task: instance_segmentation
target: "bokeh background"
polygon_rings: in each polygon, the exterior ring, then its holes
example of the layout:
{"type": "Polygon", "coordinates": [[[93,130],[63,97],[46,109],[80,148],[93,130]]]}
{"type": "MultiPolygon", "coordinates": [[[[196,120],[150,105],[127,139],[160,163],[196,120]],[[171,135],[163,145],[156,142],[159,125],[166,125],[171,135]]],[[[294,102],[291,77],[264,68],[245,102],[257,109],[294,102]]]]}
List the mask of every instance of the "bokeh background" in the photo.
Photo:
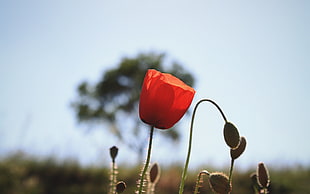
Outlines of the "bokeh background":
{"type": "MultiPolygon", "coordinates": [[[[211,98],[221,106],[229,120],[236,124],[241,134],[247,137],[248,146],[246,151],[236,164],[236,168],[243,169],[256,168],[256,164],[261,161],[271,167],[309,166],[310,162],[309,126],[308,121],[310,106],[309,74],[310,70],[310,23],[310,2],[305,0],[219,1],[204,0],[186,1],[142,1],[138,0],[100,1],[59,0],[53,1],[0,1],[0,153],[1,159],[19,151],[38,158],[52,157],[58,160],[74,160],[83,166],[96,165],[109,166],[110,160],[108,150],[114,144],[120,148],[119,162],[128,165],[142,164],[134,153],[112,135],[103,130],[101,126],[80,125],[70,104],[77,98],[77,86],[84,80],[96,82],[106,70],[116,67],[123,57],[134,57],[143,52],[166,53],[166,62],[176,61],[195,76],[196,83],[194,87],[197,91],[193,104],[202,98],[211,98]]],[[[195,169],[205,165],[224,167],[229,165],[229,155],[222,136],[223,121],[216,109],[210,105],[204,103],[199,109],[195,124],[194,143],[190,168],[195,169]]],[[[184,117],[177,126],[182,135],[179,144],[172,144],[155,137],[152,160],[167,166],[175,164],[183,164],[186,156],[187,142],[190,117],[184,117]]]]}

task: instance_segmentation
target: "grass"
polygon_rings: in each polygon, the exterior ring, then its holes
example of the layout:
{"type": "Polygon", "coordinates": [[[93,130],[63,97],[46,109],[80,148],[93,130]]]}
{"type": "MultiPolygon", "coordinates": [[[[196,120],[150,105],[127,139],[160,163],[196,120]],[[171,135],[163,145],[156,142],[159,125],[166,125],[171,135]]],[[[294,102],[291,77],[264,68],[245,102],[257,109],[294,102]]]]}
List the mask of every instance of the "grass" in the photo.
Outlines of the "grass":
{"type": "MultiPolygon", "coordinates": [[[[109,169],[104,167],[82,167],[73,161],[61,162],[57,162],[52,159],[39,160],[34,158],[25,157],[26,156],[18,154],[0,160],[0,194],[45,194],[63,194],[103,194],[108,193],[109,185],[109,169]]],[[[269,169],[271,178],[271,193],[276,194],[291,194],[310,193],[310,167],[293,167],[284,169],[269,169]]],[[[174,194],[178,193],[182,170],[181,166],[175,166],[167,168],[162,168],[161,177],[156,187],[156,193],[161,194],[174,194]]],[[[255,168],[245,172],[241,172],[235,171],[233,178],[233,194],[248,194],[253,193],[251,183],[250,174],[256,170],[255,168]]],[[[124,193],[134,193],[136,186],[136,182],[139,178],[139,173],[142,166],[134,167],[123,167],[119,166],[118,180],[124,180],[128,187],[124,193]]],[[[184,189],[184,194],[193,193],[196,177],[198,171],[190,171],[184,189]]],[[[207,178],[205,175],[204,182],[200,189],[200,193],[211,193],[207,178]]],[[[212,168],[207,169],[212,171],[212,168]]]]}

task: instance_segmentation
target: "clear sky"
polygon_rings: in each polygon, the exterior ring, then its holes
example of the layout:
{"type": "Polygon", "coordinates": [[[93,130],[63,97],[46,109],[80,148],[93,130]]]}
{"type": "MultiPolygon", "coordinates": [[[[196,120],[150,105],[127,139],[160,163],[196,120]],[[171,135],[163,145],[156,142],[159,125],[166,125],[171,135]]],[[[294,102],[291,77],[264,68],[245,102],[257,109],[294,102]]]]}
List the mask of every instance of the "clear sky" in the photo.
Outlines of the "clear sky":
{"type": "MultiPolygon", "coordinates": [[[[138,53],[151,51],[166,52],[170,60],[176,60],[196,76],[196,94],[192,107],[200,98],[211,98],[221,106],[229,120],[236,124],[241,134],[247,137],[248,143],[247,152],[237,161],[237,166],[253,167],[262,160],[268,165],[283,166],[301,164],[310,165],[310,130],[309,126],[310,94],[309,86],[310,82],[310,1],[305,0],[215,1],[207,0],[179,1],[105,0],[92,0],[88,1],[72,0],[38,1],[34,0],[26,1],[19,0],[7,1],[1,0],[0,6],[0,153],[2,157],[16,150],[22,150],[32,155],[42,157],[51,156],[77,159],[83,164],[97,164],[108,162],[108,148],[115,144],[120,147],[119,161],[126,163],[128,158],[134,158],[128,163],[135,163],[135,157],[112,137],[100,130],[88,132],[87,127],[78,125],[70,105],[77,95],[76,88],[81,81],[86,80],[94,82],[98,80],[104,70],[114,67],[125,56],[133,57],[138,53]]],[[[216,109],[210,105],[204,103],[199,109],[195,124],[193,152],[190,167],[211,164],[221,166],[229,164],[229,153],[222,136],[223,121],[216,109]]],[[[182,119],[180,124],[183,136],[180,145],[163,144],[161,139],[155,137],[153,159],[163,163],[183,162],[186,155],[189,119],[182,119]]]]}

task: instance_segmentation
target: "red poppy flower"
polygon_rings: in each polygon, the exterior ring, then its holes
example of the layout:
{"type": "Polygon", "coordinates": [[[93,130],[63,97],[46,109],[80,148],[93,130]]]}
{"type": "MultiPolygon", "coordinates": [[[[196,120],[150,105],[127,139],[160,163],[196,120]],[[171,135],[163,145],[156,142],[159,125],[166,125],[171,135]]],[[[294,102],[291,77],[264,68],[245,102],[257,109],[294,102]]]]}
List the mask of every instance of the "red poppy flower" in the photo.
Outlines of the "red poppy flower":
{"type": "Polygon", "coordinates": [[[180,120],[185,113],[189,107],[193,99],[195,92],[195,90],[177,78],[171,75],[172,74],[162,73],[156,70],[151,69],[147,71],[145,76],[140,96],[139,113],[141,120],[146,123],[157,128],[162,129],[166,129],[171,128],[174,124],[180,120]]]}

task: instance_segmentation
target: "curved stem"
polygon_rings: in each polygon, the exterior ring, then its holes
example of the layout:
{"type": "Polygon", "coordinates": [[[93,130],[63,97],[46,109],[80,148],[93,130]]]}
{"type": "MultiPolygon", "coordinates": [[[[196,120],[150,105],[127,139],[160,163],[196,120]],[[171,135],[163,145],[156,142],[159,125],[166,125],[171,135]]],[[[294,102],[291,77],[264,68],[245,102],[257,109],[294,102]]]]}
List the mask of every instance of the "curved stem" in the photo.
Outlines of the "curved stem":
{"type": "Polygon", "coordinates": [[[189,141],[188,151],[186,160],[185,165],[183,170],[182,175],[181,183],[179,189],[179,194],[183,194],[184,187],[185,181],[187,174],[188,167],[191,153],[192,141],[193,132],[193,128],[194,120],[198,106],[203,102],[209,102],[216,106],[217,108],[220,112],[225,122],[227,122],[227,120],[223,112],[219,106],[213,101],[209,99],[202,99],[195,105],[191,120],[190,130],[189,141]]]}
{"type": "Polygon", "coordinates": [[[208,171],[204,170],[200,172],[197,178],[196,183],[194,194],[198,194],[199,192],[199,186],[201,182],[202,184],[202,181],[200,181],[202,177],[202,175],[210,175],[210,173],[208,171]]]}
{"type": "Polygon", "coordinates": [[[200,101],[207,101],[211,103],[216,106],[219,111],[221,114],[225,122],[227,122],[227,120],[224,113],[217,103],[216,103],[213,101],[209,99],[203,99],[200,101]]]}
{"type": "Polygon", "coordinates": [[[146,163],[145,163],[143,171],[141,175],[140,182],[139,190],[139,194],[142,194],[143,190],[144,178],[148,168],[150,161],[151,156],[152,142],[153,138],[154,126],[151,126],[150,135],[149,141],[148,150],[146,161],[146,163]]]}

